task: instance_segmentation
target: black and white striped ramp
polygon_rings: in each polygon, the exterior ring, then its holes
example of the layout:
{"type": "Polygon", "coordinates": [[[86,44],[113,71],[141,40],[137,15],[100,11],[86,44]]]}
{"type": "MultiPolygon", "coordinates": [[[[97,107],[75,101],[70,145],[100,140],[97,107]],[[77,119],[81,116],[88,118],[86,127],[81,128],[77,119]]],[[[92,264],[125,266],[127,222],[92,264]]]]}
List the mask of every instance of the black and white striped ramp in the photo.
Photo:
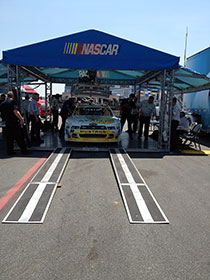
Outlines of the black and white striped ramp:
{"type": "Polygon", "coordinates": [[[27,186],[16,202],[2,222],[3,223],[43,223],[45,217],[48,209],[55,193],[57,186],[60,180],[65,168],[71,152],[71,149],[67,148],[57,148],[50,156],[43,165],[38,171],[27,186]]]}
{"type": "Polygon", "coordinates": [[[123,149],[110,149],[110,155],[114,170],[118,183],[119,187],[123,200],[128,216],[130,223],[169,223],[169,222],[161,209],[153,195],[149,189],[146,183],[129,156],[123,149]]]}

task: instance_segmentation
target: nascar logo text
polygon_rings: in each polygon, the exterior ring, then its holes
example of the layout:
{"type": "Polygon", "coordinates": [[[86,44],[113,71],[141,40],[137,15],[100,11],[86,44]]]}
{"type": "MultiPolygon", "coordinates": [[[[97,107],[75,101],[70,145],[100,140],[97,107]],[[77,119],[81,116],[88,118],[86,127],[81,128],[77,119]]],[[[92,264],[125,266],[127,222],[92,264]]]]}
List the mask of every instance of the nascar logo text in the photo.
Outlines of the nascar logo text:
{"type": "Polygon", "coordinates": [[[116,55],[119,53],[120,45],[118,44],[102,44],[84,43],[78,43],[66,42],[64,46],[64,50],[63,52],[64,54],[79,55],[116,55]]]}

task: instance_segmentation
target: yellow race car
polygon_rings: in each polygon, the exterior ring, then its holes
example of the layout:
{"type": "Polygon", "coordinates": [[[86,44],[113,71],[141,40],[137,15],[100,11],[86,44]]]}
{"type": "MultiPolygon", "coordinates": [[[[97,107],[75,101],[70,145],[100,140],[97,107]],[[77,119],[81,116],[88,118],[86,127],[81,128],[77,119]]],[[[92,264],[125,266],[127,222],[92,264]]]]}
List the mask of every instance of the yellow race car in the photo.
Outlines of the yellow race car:
{"type": "Polygon", "coordinates": [[[67,118],[65,125],[65,133],[64,137],[65,141],[78,142],[118,142],[120,139],[121,128],[120,119],[114,116],[111,108],[107,105],[93,104],[89,105],[85,104],[79,104],[74,111],[72,115],[67,118]]]}

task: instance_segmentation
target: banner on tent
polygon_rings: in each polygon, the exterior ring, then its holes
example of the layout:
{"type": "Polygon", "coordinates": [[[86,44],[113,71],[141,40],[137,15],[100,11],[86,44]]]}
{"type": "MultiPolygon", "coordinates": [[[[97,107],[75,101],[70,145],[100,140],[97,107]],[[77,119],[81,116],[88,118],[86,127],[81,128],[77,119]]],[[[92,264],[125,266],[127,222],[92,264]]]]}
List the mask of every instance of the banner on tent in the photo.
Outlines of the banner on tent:
{"type": "Polygon", "coordinates": [[[64,50],[63,52],[64,54],[79,55],[118,55],[119,53],[120,45],[118,44],[102,44],[84,43],[78,43],[66,42],[64,46],[64,50]]]}

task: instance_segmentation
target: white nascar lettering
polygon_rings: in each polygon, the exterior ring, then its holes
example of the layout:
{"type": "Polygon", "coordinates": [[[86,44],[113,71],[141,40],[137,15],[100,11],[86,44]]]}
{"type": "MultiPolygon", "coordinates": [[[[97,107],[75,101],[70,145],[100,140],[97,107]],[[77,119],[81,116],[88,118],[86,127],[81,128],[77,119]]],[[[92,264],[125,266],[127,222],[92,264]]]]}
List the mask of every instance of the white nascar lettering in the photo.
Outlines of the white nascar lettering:
{"type": "Polygon", "coordinates": [[[101,47],[100,55],[105,55],[106,53],[107,45],[106,44],[102,44],[101,47]],[[103,50],[103,48],[104,48],[104,49],[103,50]]]}
{"type": "Polygon", "coordinates": [[[90,44],[90,45],[89,49],[88,54],[93,55],[94,49],[94,44],[90,44]]]}
{"type": "Polygon", "coordinates": [[[101,46],[101,44],[96,44],[95,47],[94,51],[94,55],[96,55],[100,54],[101,46]]]}
{"type": "Polygon", "coordinates": [[[109,44],[105,54],[108,55],[112,55],[112,44],[109,44]]]}
{"type": "Polygon", "coordinates": [[[117,55],[118,54],[119,46],[118,44],[114,44],[113,46],[112,55],[117,55]]]}
{"type": "Polygon", "coordinates": [[[116,44],[104,44],[86,43],[79,43],[79,46],[78,45],[78,43],[65,43],[64,52],[64,53],[68,54],[72,54],[91,55],[116,55],[119,53],[120,45],[116,44]]]}
{"type": "Polygon", "coordinates": [[[89,45],[91,44],[87,44],[85,43],[84,42],[83,47],[81,54],[88,54],[89,50],[89,45]]]}

